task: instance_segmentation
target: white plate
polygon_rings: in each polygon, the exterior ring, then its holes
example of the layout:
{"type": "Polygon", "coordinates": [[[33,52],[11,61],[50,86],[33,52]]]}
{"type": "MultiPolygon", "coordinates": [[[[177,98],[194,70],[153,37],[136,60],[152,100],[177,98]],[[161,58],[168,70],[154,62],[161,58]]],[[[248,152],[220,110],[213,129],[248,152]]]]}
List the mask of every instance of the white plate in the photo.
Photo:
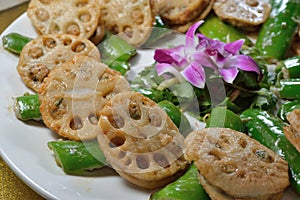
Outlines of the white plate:
{"type": "MultiPolygon", "coordinates": [[[[1,128],[0,135],[0,155],[7,163],[12,170],[28,185],[44,197],[48,199],[54,199],[91,200],[95,199],[102,200],[112,200],[116,199],[129,200],[148,200],[151,191],[144,191],[129,184],[110,170],[105,170],[106,176],[96,177],[82,177],[66,175],[56,164],[51,152],[47,146],[47,142],[56,140],[57,136],[52,132],[43,126],[36,123],[29,124],[17,120],[12,109],[12,97],[20,96],[28,90],[19,78],[16,68],[18,57],[4,50],[0,40],[0,67],[1,71],[0,78],[0,93],[2,94],[0,100],[0,124],[1,128]]],[[[17,32],[30,37],[36,37],[36,33],[30,21],[24,13],[3,32],[2,36],[12,32],[17,32]]],[[[296,200],[300,197],[290,190],[285,193],[284,200],[296,200]]],[[[142,61],[147,64],[152,64],[152,55],[148,56],[151,51],[144,51],[145,57],[141,53],[141,58],[149,58],[142,61]]]]}

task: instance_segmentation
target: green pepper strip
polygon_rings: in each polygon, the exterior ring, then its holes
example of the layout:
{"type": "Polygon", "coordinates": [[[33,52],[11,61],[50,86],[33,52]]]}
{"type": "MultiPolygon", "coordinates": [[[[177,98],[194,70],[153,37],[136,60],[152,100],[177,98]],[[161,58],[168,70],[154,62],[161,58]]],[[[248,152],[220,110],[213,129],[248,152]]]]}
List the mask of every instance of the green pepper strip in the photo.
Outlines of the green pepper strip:
{"type": "Polygon", "coordinates": [[[41,120],[41,114],[39,109],[40,105],[40,103],[39,98],[37,94],[26,94],[22,96],[20,96],[15,98],[15,113],[17,117],[18,118],[23,121],[32,120],[37,120],[37,121],[41,120]]]}
{"type": "Polygon", "coordinates": [[[280,98],[287,99],[299,99],[300,97],[300,78],[297,78],[293,79],[284,79],[280,80],[280,84],[279,93],[280,98]]]}
{"type": "Polygon", "coordinates": [[[295,109],[297,108],[300,109],[300,99],[298,99],[291,101],[287,101],[281,104],[278,110],[277,115],[280,119],[286,122],[288,122],[286,116],[295,109]]]}
{"type": "Polygon", "coordinates": [[[179,108],[172,103],[166,100],[162,101],[157,104],[164,110],[179,129],[180,133],[185,136],[186,135],[192,131],[191,125],[185,115],[181,112],[179,108]]]}
{"type": "Polygon", "coordinates": [[[99,169],[106,166],[106,160],[102,152],[99,148],[99,146],[96,140],[81,142],[77,141],[54,141],[48,142],[48,146],[54,153],[55,159],[58,165],[62,167],[62,168],[66,174],[77,175],[81,175],[86,176],[95,174],[95,169],[99,169]]]}
{"type": "Polygon", "coordinates": [[[23,48],[26,44],[32,40],[33,39],[22,35],[18,33],[10,33],[6,35],[2,38],[3,47],[7,50],[17,54],[20,54],[23,48]]]}
{"type": "Polygon", "coordinates": [[[118,71],[123,75],[129,70],[130,66],[129,59],[136,54],[136,48],[128,43],[123,39],[117,35],[114,35],[108,32],[106,35],[106,39],[97,46],[97,47],[101,53],[101,61],[106,64],[113,69],[118,71]]]}
{"type": "Polygon", "coordinates": [[[282,61],[283,68],[282,68],[286,78],[300,78],[300,56],[294,56],[282,61]]]}
{"type": "Polygon", "coordinates": [[[192,164],[189,168],[185,173],[185,174],[178,179],[172,183],[169,184],[157,192],[151,195],[150,200],[203,200],[208,200],[210,199],[203,188],[199,183],[198,174],[198,169],[192,164]]]}
{"type": "Polygon", "coordinates": [[[284,57],[291,43],[295,33],[298,24],[295,19],[299,19],[300,15],[300,6],[299,1],[295,0],[271,0],[272,10],[269,17],[266,21],[262,26],[259,32],[257,39],[256,46],[261,52],[264,56],[275,59],[280,60],[284,57]]]}
{"type": "Polygon", "coordinates": [[[231,42],[233,42],[240,39],[245,39],[245,45],[246,45],[250,46],[252,43],[247,36],[232,26],[223,22],[223,21],[218,18],[215,14],[211,13],[205,19],[205,23],[202,24],[199,28],[200,32],[206,36],[206,37],[219,40],[226,43],[231,42]]]}
{"type": "Polygon", "coordinates": [[[248,109],[243,112],[240,117],[244,122],[250,136],[255,139],[281,156],[288,162],[289,166],[291,186],[300,194],[300,154],[294,147],[286,138],[284,134],[283,127],[287,125],[278,118],[270,114],[266,111],[261,110],[257,109],[248,109]]]}
{"type": "Polygon", "coordinates": [[[238,131],[242,131],[244,130],[244,126],[239,116],[230,110],[229,110],[225,107],[216,107],[212,109],[212,110],[207,121],[206,120],[207,126],[208,127],[219,127],[230,128],[238,131]]]}

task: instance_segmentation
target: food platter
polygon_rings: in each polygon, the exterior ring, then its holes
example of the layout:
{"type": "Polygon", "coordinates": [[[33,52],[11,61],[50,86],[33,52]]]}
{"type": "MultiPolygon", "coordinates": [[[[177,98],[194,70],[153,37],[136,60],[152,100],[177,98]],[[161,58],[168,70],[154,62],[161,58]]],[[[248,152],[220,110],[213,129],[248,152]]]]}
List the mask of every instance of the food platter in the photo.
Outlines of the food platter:
{"type": "MultiPolygon", "coordinates": [[[[97,199],[103,200],[120,199],[129,200],[133,199],[140,200],[147,200],[153,191],[145,191],[128,183],[120,177],[112,170],[108,168],[102,170],[103,176],[85,177],[66,175],[57,165],[51,151],[47,146],[47,142],[58,139],[57,135],[39,123],[29,122],[21,122],[15,116],[13,109],[13,97],[21,95],[26,91],[31,92],[22,82],[18,75],[16,68],[19,57],[4,50],[0,40],[0,53],[1,69],[0,82],[1,86],[0,90],[2,94],[0,100],[1,111],[0,116],[1,129],[0,138],[0,155],[14,172],[29,186],[47,199],[84,199],[88,200],[97,199]]],[[[30,21],[25,13],[9,26],[3,33],[1,37],[6,34],[13,32],[17,32],[33,38],[37,36],[35,31],[30,21]]],[[[137,66],[146,66],[152,63],[153,51],[149,49],[139,53],[138,61],[143,61],[137,66]]],[[[284,195],[284,200],[295,200],[300,198],[290,188],[284,195]]]]}

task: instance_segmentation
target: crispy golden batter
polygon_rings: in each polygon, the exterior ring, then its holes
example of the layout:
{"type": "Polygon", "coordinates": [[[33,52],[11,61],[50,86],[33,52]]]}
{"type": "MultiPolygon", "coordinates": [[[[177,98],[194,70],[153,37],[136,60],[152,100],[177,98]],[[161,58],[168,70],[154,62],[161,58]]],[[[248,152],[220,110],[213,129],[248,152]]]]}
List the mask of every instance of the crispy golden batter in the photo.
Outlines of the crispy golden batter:
{"type": "Polygon", "coordinates": [[[286,137],[297,150],[299,153],[300,151],[300,109],[295,109],[287,115],[287,120],[289,121],[290,125],[291,126],[284,127],[284,133],[286,137]]]}
{"type": "Polygon", "coordinates": [[[71,34],[82,37],[87,38],[91,37],[95,31],[98,24],[98,21],[100,14],[99,4],[98,0],[31,0],[28,7],[27,12],[28,16],[39,33],[43,34],[64,33],[71,34]]]}
{"type": "Polygon", "coordinates": [[[195,19],[196,18],[204,11],[211,1],[209,0],[184,0],[186,1],[180,0],[171,0],[173,1],[168,1],[168,2],[164,9],[159,14],[166,23],[172,26],[177,25],[182,25],[187,23],[195,19]]]}
{"type": "Polygon", "coordinates": [[[111,97],[118,93],[129,90],[129,85],[126,79],[117,72],[111,69],[106,65],[96,60],[86,56],[75,56],[73,60],[67,62],[51,71],[45,80],[39,93],[41,104],[40,109],[42,118],[47,127],[48,127],[60,135],[72,140],[85,140],[94,138],[99,134],[98,121],[100,115],[100,111],[111,97]]]}
{"type": "Polygon", "coordinates": [[[288,163],[278,155],[255,140],[243,133],[225,128],[208,128],[201,130],[192,132],[185,140],[186,148],[185,158],[189,161],[193,161],[199,170],[200,173],[210,185],[219,189],[228,196],[241,199],[252,199],[269,196],[280,193],[288,187],[289,184],[288,163]]]}
{"type": "Polygon", "coordinates": [[[187,164],[183,156],[184,143],[184,139],[175,125],[165,112],[153,101],[139,93],[133,92],[129,92],[116,95],[105,105],[100,114],[99,125],[101,130],[98,138],[98,142],[102,150],[110,165],[124,178],[130,182],[143,188],[152,189],[157,188],[166,184],[173,180],[186,168],[187,164]]]}
{"type": "Polygon", "coordinates": [[[140,1],[132,0],[121,0],[123,1],[115,0],[101,0],[101,19],[104,23],[106,28],[114,33],[119,33],[121,37],[122,37],[131,44],[137,46],[141,45],[150,36],[152,29],[153,24],[155,20],[154,9],[152,5],[151,0],[138,0],[140,1]]]}
{"type": "Polygon", "coordinates": [[[260,0],[215,0],[213,8],[216,14],[220,19],[224,20],[233,25],[242,28],[246,30],[254,30],[267,19],[271,11],[271,6],[268,1],[260,0]]]}
{"type": "Polygon", "coordinates": [[[93,58],[100,61],[100,53],[95,45],[90,41],[86,39],[72,35],[66,34],[51,34],[49,35],[43,35],[29,42],[22,50],[17,68],[18,72],[21,77],[23,82],[30,88],[37,92],[38,92],[44,80],[53,68],[59,66],[69,60],[73,59],[74,56],[79,55],[85,55],[93,58]]]}

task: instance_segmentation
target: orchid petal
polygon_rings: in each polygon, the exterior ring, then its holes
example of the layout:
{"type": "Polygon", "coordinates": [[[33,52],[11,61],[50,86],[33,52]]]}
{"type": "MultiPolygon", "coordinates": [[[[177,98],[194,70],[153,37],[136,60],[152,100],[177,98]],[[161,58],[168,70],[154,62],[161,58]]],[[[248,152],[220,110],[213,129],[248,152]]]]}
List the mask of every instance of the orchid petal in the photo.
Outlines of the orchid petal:
{"type": "Polygon", "coordinates": [[[174,62],[174,53],[178,54],[178,52],[183,52],[184,50],[184,45],[181,45],[176,47],[167,49],[156,49],[154,53],[154,58],[157,62],[162,63],[168,63],[170,64],[174,62]]]}
{"type": "Polygon", "coordinates": [[[181,75],[193,85],[196,87],[200,88],[204,88],[205,86],[205,82],[206,78],[205,76],[205,72],[202,66],[201,66],[196,63],[192,63],[192,64],[185,68],[181,73],[181,75]]]}
{"type": "Polygon", "coordinates": [[[237,68],[231,67],[233,68],[223,68],[219,70],[220,74],[223,78],[224,81],[228,83],[233,83],[233,82],[236,77],[238,73],[239,72],[237,68]]]}
{"type": "Polygon", "coordinates": [[[198,28],[204,21],[202,20],[200,21],[199,21],[192,25],[188,30],[186,34],[186,39],[185,44],[186,42],[186,47],[188,50],[188,51],[193,48],[195,48],[195,44],[194,46],[195,41],[194,36],[195,38],[195,34],[198,28]]]}
{"type": "Polygon", "coordinates": [[[243,45],[245,40],[243,39],[239,39],[241,40],[237,40],[237,41],[225,44],[224,49],[226,51],[234,55],[238,54],[243,45]]]}
{"type": "Polygon", "coordinates": [[[156,70],[159,76],[163,75],[161,74],[169,73],[173,75],[175,77],[181,82],[183,81],[183,78],[178,70],[175,69],[172,65],[165,63],[157,63],[155,67],[156,67],[156,70]]]}
{"type": "Polygon", "coordinates": [[[261,73],[260,69],[259,67],[255,61],[250,57],[246,55],[234,55],[236,56],[232,56],[231,58],[228,62],[228,67],[234,67],[240,69],[244,71],[249,71],[257,73],[259,76],[261,73]]]}
{"type": "Polygon", "coordinates": [[[192,56],[192,57],[194,60],[196,62],[202,65],[202,66],[209,67],[215,69],[217,68],[217,66],[213,59],[209,56],[203,52],[195,52],[192,56]]]}

